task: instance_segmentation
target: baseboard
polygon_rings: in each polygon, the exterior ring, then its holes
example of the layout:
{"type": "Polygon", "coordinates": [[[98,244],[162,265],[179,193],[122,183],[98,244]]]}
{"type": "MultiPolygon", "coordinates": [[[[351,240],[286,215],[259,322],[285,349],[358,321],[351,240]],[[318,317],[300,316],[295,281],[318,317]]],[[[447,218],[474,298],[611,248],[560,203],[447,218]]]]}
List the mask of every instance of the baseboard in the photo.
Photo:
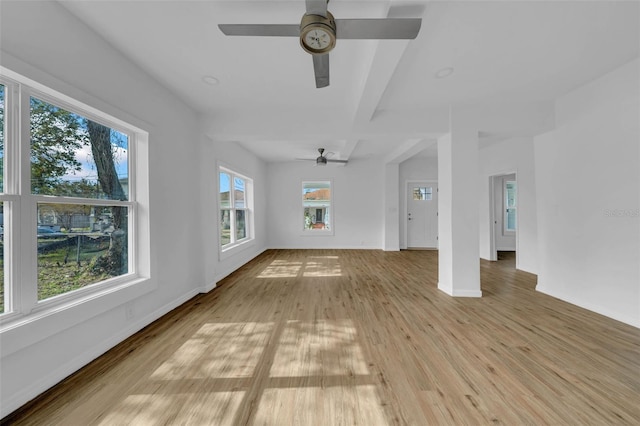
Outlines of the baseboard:
{"type": "Polygon", "coordinates": [[[57,384],[89,363],[105,353],[115,346],[133,335],[148,325],[186,302],[198,294],[199,290],[193,290],[165,305],[135,322],[125,329],[116,334],[66,363],[38,381],[2,401],[2,406],[0,409],[0,419],[5,417],[39,395],[57,384]]]}
{"type": "MultiPolygon", "coordinates": [[[[216,284],[228,276],[247,263],[259,256],[263,253],[269,249],[263,248],[252,255],[248,256],[242,256],[238,258],[235,262],[231,263],[231,267],[226,268],[225,270],[220,272],[215,275],[215,281],[210,289],[215,288],[216,284]]],[[[206,287],[211,287],[211,283],[210,285],[206,287]]]]}
{"type": "Polygon", "coordinates": [[[577,300],[570,296],[554,290],[543,284],[538,283],[535,289],[539,292],[571,304],[596,313],[640,329],[640,318],[633,318],[625,316],[602,307],[585,301],[577,300]]]}
{"type": "Polygon", "coordinates": [[[478,298],[482,297],[482,290],[455,290],[448,286],[441,285],[439,281],[437,288],[450,296],[455,297],[465,297],[478,298]]]}
{"type": "Polygon", "coordinates": [[[481,298],[482,296],[482,291],[480,290],[455,290],[454,289],[452,297],[462,297],[477,298],[481,298]]]}

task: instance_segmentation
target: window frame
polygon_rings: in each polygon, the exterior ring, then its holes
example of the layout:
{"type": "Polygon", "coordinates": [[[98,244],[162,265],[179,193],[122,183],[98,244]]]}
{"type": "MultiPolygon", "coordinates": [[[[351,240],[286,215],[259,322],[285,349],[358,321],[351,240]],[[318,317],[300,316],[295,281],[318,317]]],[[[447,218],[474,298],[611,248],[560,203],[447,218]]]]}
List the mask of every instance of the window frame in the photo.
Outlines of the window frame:
{"type": "MultiPolygon", "coordinates": [[[[150,282],[150,256],[143,253],[143,248],[149,249],[148,226],[148,214],[139,212],[141,203],[148,206],[148,132],[105,112],[0,66],[0,82],[5,88],[4,191],[0,196],[0,201],[4,202],[4,275],[5,309],[0,315],[0,332],[4,333],[31,324],[36,324],[51,314],[74,308],[78,309],[84,305],[102,304],[101,308],[86,311],[100,312],[130,299],[129,295],[146,293],[156,286],[150,282]],[[128,197],[127,201],[32,194],[31,181],[30,97],[44,101],[127,135],[128,197]],[[37,207],[41,203],[123,206],[127,208],[128,272],[124,274],[104,280],[42,300],[38,300],[37,228],[37,207]]],[[[46,336],[46,331],[34,333],[30,340],[36,341],[41,336],[46,336]]],[[[72,324],[78,321],[70,319],[68,323],[72,324]]]]}
{"type": "Polygon", "coordinates": [[[514,180],[503,179],[503,208],[502,212],[503,218],[503,236],[514,236],[516,233],[518,228],[517,223],[518,218],[517,213],[517,180],[513,179],[514,180]],[[514,194],[514,203],[513,207],[509,207],[508,198],[508,190],[507,186],[511,183],[515,183],[514,194]],[[508,210],[511,208],[515,210],[515,222],[514,224],[515,228],[513,229],[508,228],[508,210]]]}
{"type": "Polygon", "coordinates": [[[255,240],[254,227],[253,201],[254,195],[254,186],[253,179],[245,174],[236,171],[229,167],[220,164],[217,169],[217,221],[218,237],[217,242],[220,258],[224,257],[239,247],[243,247],[251,243],[255,240]],[[229,207],[223,207],[221,201],[220,195],[221,177],[223,173],[229,175],[230,179],[229,198],[229,207]],[[224,209],[229,211],[230,227],[230,242],[222,246],[222,238],[223,230],[221,220],[221,213],[224,209]],[[235,196],[234,185],[236,177],[244,181],[244,207],[239,208],[235,206],[235,196]],[[245,237],[240,239],[236,239],[236,211],[245,211],[245,237]]]}
{"type": "Polygon", "coordinates": [[[334,204],[334,186],[333,179],[306,179],[301,182],[301,219],[302,236],[330,236],[335,235],[334,204]],[[320,184],[319,188],[324,188],[328,183],[329,195],[329,204],[326,208],[325,217],[327,211],[329,216],[329,224],[328,228],[319,229],[307,228],[305,216],[305,209],[306,209],[304,197],[305,189],[309,189],[305,185],[312,185],[315,184],[320,184]]]}

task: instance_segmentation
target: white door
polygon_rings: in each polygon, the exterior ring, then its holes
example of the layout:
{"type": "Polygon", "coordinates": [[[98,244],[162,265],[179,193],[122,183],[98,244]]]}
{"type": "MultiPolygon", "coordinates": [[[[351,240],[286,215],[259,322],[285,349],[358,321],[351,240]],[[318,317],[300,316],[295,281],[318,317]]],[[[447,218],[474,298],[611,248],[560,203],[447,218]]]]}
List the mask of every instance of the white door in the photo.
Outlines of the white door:
{"type": "Polygon", "coordinates": [[[407,248],[438,248],[438,233],[437,200],[438,194],[436,182],[407,182],[407,248]]]}

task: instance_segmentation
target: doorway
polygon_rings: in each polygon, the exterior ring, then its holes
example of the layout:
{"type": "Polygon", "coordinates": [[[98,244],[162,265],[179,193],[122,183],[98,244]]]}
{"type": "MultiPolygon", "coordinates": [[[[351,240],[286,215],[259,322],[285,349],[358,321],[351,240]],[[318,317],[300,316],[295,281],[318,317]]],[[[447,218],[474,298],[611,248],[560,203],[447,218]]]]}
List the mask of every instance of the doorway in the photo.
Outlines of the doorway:
{"type": "Polygon", "coordinates": [[[406,185],[406,236],[405,240],[408,249],[438,249],[438,193],[437,182],[433,181],[409,181],[406,185]]]}
{"type": "Polygon", "coordinates": [[[492,226],[492,255],[491,260],[499,260],[498,252],[514,252],[517,256],[517,181],[515,172],[510,174],[498,175],[491,178],[492,189],[491,194],[492,199],[490,203],[491,208],[492,226]]]}

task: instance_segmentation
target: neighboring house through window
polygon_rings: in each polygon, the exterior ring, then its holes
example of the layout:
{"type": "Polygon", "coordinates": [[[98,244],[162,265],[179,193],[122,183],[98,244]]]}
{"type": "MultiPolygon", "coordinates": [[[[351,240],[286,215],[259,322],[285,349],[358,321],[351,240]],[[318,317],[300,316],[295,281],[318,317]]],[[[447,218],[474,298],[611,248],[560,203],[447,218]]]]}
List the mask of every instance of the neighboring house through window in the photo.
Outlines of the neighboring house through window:
{"type": "Polygon", "coordinates": [[[332,193],[332,183],[328,180],[320,181],[302,181],[302,216],[303,232],[310,234],[333,233],[332,193]]]}
{"type": "Polygon", "coordinates": [[[141,131],[114,118],[18,75],[6,76],[7,70],[0,79],[0,202],[0,242],[3,252],[0,262],[0,315],[19,316],[71,301],[76,304],[78,298],[139,278],[134,252],[139,243],[135,218],[138,205],[135,192],[136,145],[141,131]]]}
{"type": "Polygon", "coordinates": [[[253,238],[253,223],[252,208],[253,182],[250,178],[223,167],[219,167],[219,198],[220,220],[219,225],[220,247],[224,251],[254,239],[253,238]]]}

